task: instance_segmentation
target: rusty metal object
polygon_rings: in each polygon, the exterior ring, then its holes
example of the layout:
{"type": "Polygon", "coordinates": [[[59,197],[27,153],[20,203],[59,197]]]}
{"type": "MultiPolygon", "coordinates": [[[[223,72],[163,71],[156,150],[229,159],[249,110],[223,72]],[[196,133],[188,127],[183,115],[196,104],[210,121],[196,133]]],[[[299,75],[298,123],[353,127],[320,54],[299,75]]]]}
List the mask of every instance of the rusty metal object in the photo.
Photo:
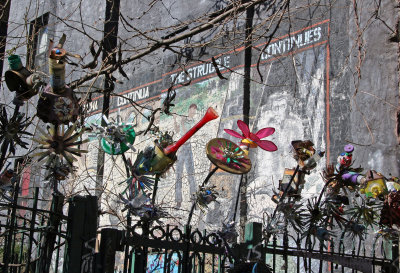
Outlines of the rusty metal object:
{"type": "Polygon", "coordinates": [[[66,124],[76,121],[80,111],[79,101],[75,97],[71,88],[66,88],[64,93],[61,95],[53,93],[51,87],[47,86],[45,90],[41,95],[37,107],[37,116],[44,122],[55,124],[66,124]]]}

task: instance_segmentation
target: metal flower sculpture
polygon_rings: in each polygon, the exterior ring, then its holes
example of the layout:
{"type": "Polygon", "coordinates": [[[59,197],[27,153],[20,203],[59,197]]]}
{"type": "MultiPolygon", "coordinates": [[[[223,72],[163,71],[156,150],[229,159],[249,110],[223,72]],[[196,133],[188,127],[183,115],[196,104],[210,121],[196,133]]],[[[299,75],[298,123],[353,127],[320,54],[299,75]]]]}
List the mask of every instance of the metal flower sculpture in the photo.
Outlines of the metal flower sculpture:
{"type": "Polygon", "coordinates": [[[196,193],[196,201],[201,210],[204,211],[208,206],[211,202],[216,201],[218,195],[219,195],[217,191],[215,190],[215,186],[208,187],[200,186],[200,190],[196,193]]]}
{"type": "Polygon", "coordinates": [[[39,139],[34,138],[33,140],[41,145],[38,146],[39,149],[43,149],[44,151],[35,154],[32,156],[37,156],[39,157],[38,161],[41,161],[47,158],[47,164],[45,165],[49,165],[52,161],[56,160],[57,157],[61,159],[65,158],[71,167],[73,163],[76,159],[75,156],[81,156],[82,153],[87,153],[87,151],[74,147],[90,141],[89,139],[83,140],[79,140],[82,136],[86,129],[82,129],[78,132],[74,132],[78,124],[75,123],[65,131],[64,126],[48,126],[48,134],[39,127],[36,128],[43,134],[39,139]]]}
{"type": "Polygon", "coordinates": [[[236,222],[232,221],[226,224],[224,223],[221,224],[223,225],[222,229],[217,231],[218,236],[224,240],[225,240],[226,243],[232,244],[237,242],[237,238],[239,235],[236,230],[235,223],[236,222]]]}
{"type": "Polygon", "coordinates": [[[133,197],[138,195],[141,193],[145,194],[145,190],[152,190],[152,188],[154,184],[155,178],[151,177],[152,176],[141,175],[137,172],[137,168],[140,161],[136,161],[133,165],[130,159],[128,159],[127,162],[127,166],[131,172],[131,176],[127,179],[121,183],[125,182],[128,184],[124,191],[121,193],[124,194],[128,191],[129,191],[129,196],[133,197]]]}
{"type": "Polygon", "coordinates": [[[32,136],[32,134],[24,130],[29,126],[31,122],[28,118],[24,118],[24,114],[22,113],[15,112],[13,116],[9,120],[5,106],[2,106],[0,117],[0,142],[2,143],[1,147],[1,151],[6,150],[9,144],[9,149],[12,154],[16,154],[15,153],[16,144],[25,149],[26,149],[28,144],[21,139],[25,136],[32,136]]]}
{"type": "MultiPolygon", "coordinates": [[[[314,236],[322,243],[325,241],[331,241],[333,236],[334,236],[334,233],[328,230],[324,227],[320,226],[312,226],[302,235],[310,235],[314,236]]],[[[323,243],[323,247],[326,248],[326,247],[323,243]]]]}
{"type": "Polygon", "coordinates": [[[238,119],[237,124],[239,128],[243,134],[241,134],[233,130],[228,129],[224,129],[225,132],[237,138],[242,139],[241,143],[245,146],[252,148],[260,147],[262,149],[268,151],[275,151],[279,148],[271,141],[267,140],[263,140],[261,139],[272,135],[275,131],[275,129],[271,127],[261,129],[256,133],[251,133],[247,124],[238,119]]]}
{"type": "Polygon", "coordinates": [[[263,227],[264,225],[263,232],[263,236],[268,239],[270,234],[274,234],[283,233],[285,229],[285,224],[283,220],[279,217],[273,216],[266,212],[264,212],[263,215],[263,227]]]}
{"type": "Polygon", "coordinates": [[[353,241],[355,237],[358,237],[360,241],[363,240],[364,240],[364,236],[366,233],[366,226],[353,221],[348,221],[345,225],[345,234],[349,234],[353,241]]]}
{"type": "Polygon", "coordinates": [[[122,202],[125,206],[124,210],[128,209],[132,214],[141,218],[141,220],[146,222],[155,221],[160,224],[159,219],[163,218],[168,216],[166,212],[159,207],[154,205],[150,203],[150,198],[145,194],[141,193],[130,199],[124,198],[122,194],[119,195],[122,202]]]}
{"type": "Polygon", "coordinates": [[[135,133],[132,123],[123,123],[119,114],[118,113],[116,121],[109,121],[106,116],[103,115],[103,119],[107,125],[104,127],[96,124],[92,124],[96,129],[91,136],[95,136],[101,139],[101,146],[104,151],[105,152],[112,155],[117,155],[122,154],[129,150],[130,148],[135,151],[133,144],[135,140],[135,133]]]}
{"type": "Polygon", "coordinates": [[[351,208],[345,211],[345,214],[349,215],[351,220],[349,221],[355,220],[359,223],[360,223],[366,226],[366,227],[371,226],[378,224],[377,220],[379,216],[377,211],[381,208],[381,204],[371,202],[367,203],[363,199],[360,205],[358,202],[353,202],[353,208],[351,208]]]}
{"type": "Polygon", "coordinates": [[[306,217],[306,213],[305,215],[306,210],[302,208],[302,204],[297,204],[294,202],[289,202],[285,203],[279,203],[278,206],[277,211],[282,213],[284,217],[292,227],[295,231],[299,233],[302,232],[305,226],[304,218],[306,217]]]}

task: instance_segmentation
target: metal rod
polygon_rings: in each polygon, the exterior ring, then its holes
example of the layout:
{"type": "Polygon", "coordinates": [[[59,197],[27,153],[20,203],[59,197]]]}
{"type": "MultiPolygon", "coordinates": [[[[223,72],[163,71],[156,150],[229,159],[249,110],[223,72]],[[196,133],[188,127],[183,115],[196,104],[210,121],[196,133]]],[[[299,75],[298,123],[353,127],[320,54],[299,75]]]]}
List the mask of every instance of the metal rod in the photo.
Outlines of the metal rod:
{"type": "MultiPolygon", "coordinates": [[[[60,247],[58,247],[56,253],[55,269],[54,273],[58,273],[58,269],[59,265],[58,263],[59,261],[60,247]]],[[[60,246],[61,236],[58,236],[57,241],[57,246],[60,246]]],[[[59,228],[59,233],[63,232],[62,231],[62,225],[60,225],[59,228]]]]}
{"type": "Polygon", "coordinates": [[[235,223],[236,219],[237,212],[240,196],[240,191],[242,186],[243,176],[242,174],[241,177],[239,185],[237,192],[237,194],[235,204],[235,208],[232,221],[234,221],[235,223]]]}
{"type": "Polygon", "coordinates": [[[30,224],[29,243],[27,255],[27,261],[25,271],[25,273],[28,273],[29,271],[30,263],[31,261],[32,247],[34,232],[35,224],[36,220],[36,216],[37,210],[36,212],[38,202],[39,192],[39,188],[37,187],[35,188],[34,199],[33,208],[31,224],[30,224]]]}
{"type": "MultiPolygon", "coordinates": [[[[15,206],[12,208],[11,215],[10,224],[10,228],[8,232],[6,248],[5,248],[3,260],[4,266],[2,271],[7,272],[8,268],[9,261],[12,243],[12,239],[15,227],[16,208],[15,206]]],[[[15,204],[18,202],[19,186],[19,180],[18,178],[15,182],[14,190],[13,195],[13,203],[15,204]]]]}
{"type": "MultiPolygon", "coordinates": [[[[19,261],[20,265],[21,264],[23,260],[23,256],[24,252],[23,253],[24,245],[25,237],[25,233],[23,232],[22,234],[20,246],[19,261]]],[[[24,219],[23,224],[24,229],[26,226],[26,219],[24,219]]],[[[20,267],[19,267],[17,272],[20,273],[22,268],[20,267]]]]}
{"type": "Polygon", "coordinates": [[[157,174],[155,178],[155,182],[153,188],[152,201],[152,205],[154,205],[156,200],[156,196],[158,187],[158,183],[160,178],[160,174],[157,174]]]}

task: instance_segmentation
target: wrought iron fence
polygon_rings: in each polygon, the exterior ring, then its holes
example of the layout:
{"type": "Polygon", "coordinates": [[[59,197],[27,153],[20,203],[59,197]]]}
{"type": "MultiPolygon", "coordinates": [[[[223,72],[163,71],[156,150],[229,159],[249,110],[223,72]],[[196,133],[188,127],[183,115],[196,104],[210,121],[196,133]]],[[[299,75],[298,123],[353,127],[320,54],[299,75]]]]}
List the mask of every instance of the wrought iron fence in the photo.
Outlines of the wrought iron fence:
{"type": "Polygon", "coordinates": [[[106,233],[102,233],[102,244],[106,246],[101,254],[103,266],[102,272],[114,272],[115,264],[113,258],[118,250],[126,253],[125,258],[123,272],[145,273],[158,272],[226,272],[235,268],[239,261],[257,261],[269,265],[272,272],[371,272],[399,272],[399,264],[398,239],[384,240],[381,235],[377,235],[374,239],[367,242],[358,238],[349,239],[341,235],[338,240],[322,243],[302,236],[299,234],[295,237],[286,232],[271,235],[268,243],[262,233],[262,225],[258,223],[249,223],[246,227],[246,237],[243,243],[235,244],[229,249],[225,248],[223,242],[218,234],[214,232],[209,233],[205,231],[193,230],[188,226],[182,229],[170,226],[158,226],[150,227],[143,224],[136,224],[126,232],[108,229],[106,233]],[[107,261],[112,263],[107,265],[107,261]]]}
{"type": "Polygon", "coordinates": [[[39,188],[35,188],[33,196],[29,202],[20,203],[21,199],[28,200],[25,198],[18,199],[18,188],[14,192],[12,202],[4,202],[0,203],[1,216],[0,253],[2,262],[1,265],[2,272],[22,273],[35,272],[61,272],[60,262],[63,256],[65,241],[65,223],[66,218],[62,213],[64,197],[61,195],[54,194],[51,202],[51,206],[50,210],[38,209],[39,195],[39,188]],[[31,202],[30,206],[24,205],[31,202]]]}

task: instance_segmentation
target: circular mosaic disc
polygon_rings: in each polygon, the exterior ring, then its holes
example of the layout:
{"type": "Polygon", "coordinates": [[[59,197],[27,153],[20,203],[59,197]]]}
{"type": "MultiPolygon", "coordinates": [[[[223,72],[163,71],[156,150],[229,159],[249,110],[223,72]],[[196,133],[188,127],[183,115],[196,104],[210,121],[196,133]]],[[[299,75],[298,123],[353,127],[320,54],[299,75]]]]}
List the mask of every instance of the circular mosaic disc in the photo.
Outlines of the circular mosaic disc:
{"type": "Polygon", "coordinates": [[[251,161],[244,151],[236,144],[227,139],[221,138],[216,138],[209,141],[206,147],[206,153],[208,158],[213,164],[227,172],[235,174],[244,174],[250,171],[251,167],[251,161]]]}

